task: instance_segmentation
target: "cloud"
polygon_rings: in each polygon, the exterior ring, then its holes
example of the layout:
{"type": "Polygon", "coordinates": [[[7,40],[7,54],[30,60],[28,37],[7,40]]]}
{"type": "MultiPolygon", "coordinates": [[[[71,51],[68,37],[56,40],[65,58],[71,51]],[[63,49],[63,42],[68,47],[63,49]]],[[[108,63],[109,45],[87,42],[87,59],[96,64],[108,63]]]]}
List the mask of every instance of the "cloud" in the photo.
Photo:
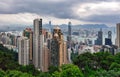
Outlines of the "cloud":
{"type": "Polygon", "coordinates": [[[6,25],[11,24],[31,24],[31,22],[32,22],[34,18],[38,18],[39,16],[35,14],[25,13],[19,13],[17,14],[0,14],[0,22],[3,24],[8,24],[6,25]]]}
{"type": "Polygon", "coordinates": [[[16,24],[20,25],[18,24],[25,25],[23,24],[29,25],[33,24],[33,20],[36,18],[42,18],[43,20],[43,24],[45,24],[49,22],[50,21],[52,21],[52,24],[57,25],[63,24],[66,23],[66,25],[69,21],[74,22],[71,24],[77,24],[84,23],[84,22],[74,19],[65,19],[57,18],[52,16],[46,15],[42,16],[44,15],[40,15],[33,13],[19,13],[17,14],[0,14],[0,25],[7,25],[12,24],[16,24]]]}
{"type": "Polygon", "coordinates": [[[120,2],[100,2],[98,3],[88,3],[78,4],[78,5],[73,7],[73,10],[74,14],[76,17],[78,19],[86,21],[94,22],[109,23],[115,23],[120,21],[120,7],[119,9],[120,2]]]}
{"type": "Polygon", "coordinates": [[[100,3],[88,3],[80,4],[74,7],[73,10],[75,14],[76,15],[82,17],[80,18],[84,17],[82,18],[87,17],[88,17],[92,15],[107,15],[116,14],[120,14],[120,8],[119,7],[120,3],[116,2],[102,2],[100,3]]]}
{"type": "Polygon", "coordinates": [[[0,8],[0,14],[1,18],[0,19],[0,23],[5,23],[5,17],[6,18],[11,18],[12,16],[13,21],[8,19],[6,21],[9,21],[9,23],[16,23],[14,22],[15,20],[17,23],[31,23],[32,20],[38,16],[39,16],[45,19],[46,21],[44,22],[48,22],[50,18],[50,20],[55,20],[52,22],[56,21],[55,24],[58,23],[65,23],[63,22],[67,20],[65,19],[70,19],[74,21],[75,23],[73,24],[84,23],[106,23],[106,24],[119,22],[120,11],[119,4],[120,6],[120,1],[118,0],[1,0],[0,3],[1,7],[0,8]],[[20,20],[17,19],[19,18],[20,20]]]}
{"type": "Polygon", "coordinates": [[[5,1],[2,3],[7,4],[2,6],[5,8],[0,8],[0,13],[3,14],[12,14],[23,13],[27,13],[25,12],[30,13],[35,13],[41,15],[46,15],[53,16],[59,18],[73,18],[72,15],[71,11],[70,13],[71,9],[71,3],[66,3],[66,0],[33,0],[35,1],[31,0],[25,0],[23,1],[19,0],[15,0],[12,2],[11,0],[11,3],[9,3],[6,1],[5,3],[5,1]],[[6,5],[9,5],[8,8],[6,5]]]}

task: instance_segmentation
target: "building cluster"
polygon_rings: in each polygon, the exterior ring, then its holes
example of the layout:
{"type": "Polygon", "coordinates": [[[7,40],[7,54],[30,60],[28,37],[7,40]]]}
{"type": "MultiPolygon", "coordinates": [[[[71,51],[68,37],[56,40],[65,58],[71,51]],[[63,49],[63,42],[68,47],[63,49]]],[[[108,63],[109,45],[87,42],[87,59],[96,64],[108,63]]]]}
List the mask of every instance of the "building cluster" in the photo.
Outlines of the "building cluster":
{"type": "MultiPolygon", "coordinates": [[[[107,36],[106,38],[102,38],[104,37],[104,34],[101,28],[99,32],[98,30],[97,37],[97,38],[92,40],[88,38],[85,38],[84,41],[79,41],[78,42],[79,38],[80,37],[76,38],[77,39],[73,41],[73,38],[71,41],[71,45],[70,43],[71,47],[72,48],[70,48],[68,53],[73,53],[71,52],[81,54],[85,52],[89,52],[93,53],[100,52],[107,52],[105,51],[112,53],[113,55],[117,53],[118,52],[120,51],[118,50],[119,46],[118,48],[119,44],[117,45],[116,43],[116,45],[112,43],[112,31],[108,31],[107,36]]],[[[120,37],[118,36],[120,32],[118,32],[119,29],[120,28],[120,24],[119,23],[119,28],[117,27],[117,33],[118,31],[117,35],[117,38],[120,37]]],[[[117,43],[119,43],[119,38],[118,41],[117,43]]]]}
{"type": "Polygon", "coordinates": [[[57,26],[53,29],[51,25],[51,22],[49,22],[49,24],[51,28],[48,30],[42,28],[42,19],[35,19],[34,22],[34,26],[33,30],[30,28],[26,28],[23,32],[23,36],[22,36],[18,38],[18,42],[19,60],[19,64],[23,65],[34,64],[35,68],[44,72],[48,71],[49,66],[60,66],[63,64],[71,63],[71,53],[76,53],[81,54],[85,52],[89,52],[93,53],[100,52],[107,52],[105,51],[112,53],[113,55],[117,53],[119,51],[120,45],[120,24],[117,24],[117,33],[116,44],[115,46],[112,42],[112,32],[110,31],[108,31],[108,35],[107,38],[104,39],[106,41],[103,41],[103,33],[102,29],[99,30],[101,31],[98,31],[97,37],[93,45],[93,41],[89,39],[85,39],[84,42],[78,42],[77,40],[73,41],[72,36],[71,22],[68,23],[68,30],[67,37],[67,41],[65,41],[63,34],[60,28],[57,26]]]}
{"type": "Polygon", "coordinates": [[[3,32],[1,32],[0,35],[0,44],[2,44],[9,49],[17,50],[16,45],[17,47],[17,39],[21,36],[16,36],[15,33],[3,32]]]}
{"type": "MultiPolygon", "coordinates": [[[[35,19],[34,22],[33,32],[31,28],[26,28],[23,32],[23,36],[19,37],[18,40],[18,46],[19,60],[19,64],[24,65],[26,65],[33,64],[35,67],[37,69],[44,72],[48,71],[49,66],[62,66],[60,65],[69,63],[68,58],[67,47],[67,43],[68,42],[64,41],[63,34],[60,28],[57,25],[53,30],[51,27],[50,31],[48,31],[42,28],[42,19],[35,19]]],[[[51,25],[51,22],[50,23],[51,25]]]]}
{"type": "MultiPolygon", "coordinates": [[[[51,24],[51,20],[49,23],[50,29],[43,29],[42,23],[42,19],[35,19],[33,22],[33,29],[29,28],[27,28],[22,32],[22,36],[17,35],[10,33],[1,32],[0,35],[0,44],[2,44],[10,49],[14,49],[14,47],[17,48],[18,52],[18,58],[19,64],[24,65],[34,64],[35,68],[41,71],[46,72],[50,66],[60,66],[63,64],[72,63],[71,58],[71,53],[76,53],[81,54],[85,52],[89,52],[93,53],[100,52],[107,52],[105,51],[112,53],[113,55],[120,51],[120,23],[117,24],[116,29],[117,34],[115,35],[117,36],[115,41],[117,42],[114,44],[113,45],[112,36],[112,31],[107,31],[107,38],[103,38],[104,36],[104,32],[101,28],[96,34],[97,38],[93,39],[94,40],[88,38],[82,39],[85,41],[78,41],[82,38],[77,37],[73,35],[73,31],[71,27],[71,22],[68,23],[67,37],[67,41],[65,38],[63,31],[57,26],[56,25],[53,29],[53,25],[51,24]],[[72,38],[76,38],[75,40],[72,38]]],[[[89,32],[86,32],[87,36],[89,36],[89,32]]],[[[94,35],[94,34],[95,33],[91,34],[94,35]]]]}

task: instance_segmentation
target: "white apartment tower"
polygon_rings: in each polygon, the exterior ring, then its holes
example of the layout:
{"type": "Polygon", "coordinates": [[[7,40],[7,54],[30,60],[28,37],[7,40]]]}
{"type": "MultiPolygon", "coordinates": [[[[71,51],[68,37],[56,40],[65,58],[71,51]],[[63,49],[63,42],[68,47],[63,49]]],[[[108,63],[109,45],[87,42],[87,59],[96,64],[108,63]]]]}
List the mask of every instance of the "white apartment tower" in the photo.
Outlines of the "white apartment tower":
{"type": "Polygon", "coordinates": [[[22,37],[18,38],[18,54],[19,58],[18,58],[20,66],[21,65],[29,65],[29,39],[26,37],[22,37]]]}
{"type": "Polygon", "coordinates": [[[34,21],[34,25],[33,38],[33,63],[36,69],[41,70],[42,70],[43,66],[42,68],[42,54],[43,50],[44,36],[42,34],[42,19],[35,19],[34,21]]]}

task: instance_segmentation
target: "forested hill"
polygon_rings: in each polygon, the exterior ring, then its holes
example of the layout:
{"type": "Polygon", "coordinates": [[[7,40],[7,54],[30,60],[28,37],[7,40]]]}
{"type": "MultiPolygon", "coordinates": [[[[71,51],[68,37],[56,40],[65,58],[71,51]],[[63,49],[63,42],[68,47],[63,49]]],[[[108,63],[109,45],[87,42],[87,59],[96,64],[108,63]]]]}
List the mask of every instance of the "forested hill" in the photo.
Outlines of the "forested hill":
{"type": "Polygon", "coordinates": [[[66,64],[59,67],[51,66],[49,67],[49,71],[47,72],[42,72],[35,69],[33,65],[29,65],[25,66],[19,65],[17,59],[17,52],[12,51],[14,50],[9,50],[1,45],[0,46],[0,77],[120,77],[120,53],[118,53],[115,55],[113,55],[108,52],[102,52],[94,53],[92,54],[88,52],[78,55],[75,54],[74,58],[73,59],[73,64],[66,64]]]}
{"type": "Polygon", "coordinates": [[[5,47],[1,44],[0,45],[0,77],[33,77],[38,75],[40,73],[36,70],[35,69],[33,65],[23,66],[19,65],[18,62],[18,53],[12,50],[10,50],[5,47]],[[35,76],[32,76],[33,75],[35,76]]]}
{"type": "Polygon", "coordinates": [[[0,67],[2,70],[15,69],[17,67],[18,63],[17,64],[18,56],[17,58],[18,54],[18,53],[12,50],[10,50],[5,47],[1,44],[0,45],[0,67]]]}
{"type": "Polygon", "coordinates": [[[11,55],[9,56],[13,59],[10,60],[13,60],[17,62],[18,60],[18,53],[16,51],[10,50],[2,45],[1,43],[0,45],[0,53],[5,53],[3,54],[11,55]]]}

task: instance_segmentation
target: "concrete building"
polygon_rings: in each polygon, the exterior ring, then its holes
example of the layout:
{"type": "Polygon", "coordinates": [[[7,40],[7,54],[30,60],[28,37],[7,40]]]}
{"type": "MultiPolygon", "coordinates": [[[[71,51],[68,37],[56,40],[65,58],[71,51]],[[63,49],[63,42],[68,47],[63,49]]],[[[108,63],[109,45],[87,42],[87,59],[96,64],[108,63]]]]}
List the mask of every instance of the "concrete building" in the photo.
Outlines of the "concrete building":
{"type": "Polygon", "coordinates": [[[42,54],[43,61],[42,59],[43,63],[42,61],[43,68],[42,71],[45,72],[47,72],[49,67],[49,50],[47,46],[47,43],[44,43],[43,52],[43,56],[42,54]]]}
{"type": "Polygon", "coordinates": [[[53,37],[51,43],[51,49],[50,54],[51,60],[50,61],[50,65],[57,66],[61,66],[63,64],[67,64],[68,60],[67,62],[67,49],[66,42],[64,42],[63,33],[62,33],[60,28],[58,27],[56,27],[53,31],[53,37]]]}
{"type": "Polygon", "coordinates": [[[31,28],[26,28],[23,32],[23,36],[28,37],[29,41],[30,39],[30,44],[29,42],[30,45],[29,44],[30,47],[29,56],[30,64],[32,64],[33,56],[33,32],[31,28]]]}
{"type": "Polygon", "coordinates": [[[105,38],[105,45],[110,45],[111,47],[112,43],[112,42],[110,38],[105,38]]]}
{"type": "Polygon", "coordinates": [[[51,21],[49,21],[49,25],[50,27],[49,32],[53,33],[51,32],[53,32],[53,27],[51,23],[51,21]]]}
{"type": "Polygon", "coordinates": [[[43,56],[42,58],[43,53],[43,49],[44,39],[44,35],[42,33],[42,19],[35,19],[34,21],[34,25],[33,38],[33,63],[36,69],[41,70],[42,72],[43,66],[43,62],[42,64],[43,56]]]}
{"type": "Polygon", "coordinates": [[[18,38],[18,58],[19,56],[18,60],[20,65],[28,65],[29,63],[29,39],[26,37],[22,37],[18,38]]]}
{"type": "Polygon", "coordinates": [[[119,49],[120,47],[120,23],[118,23],[116,27],[117,33],[116,44],[118,47],[119,49]]]}
{"type": "Polygon", "coordinates": [[[112,40],[112,32],[110,31],[108,31],[108,38],[112,40]]]}
{"type": "Polygon", "coordinates": [[[68,47],[71,47],[71,22],[68,22],[68,34],[67,39],[68,45],[67,43],[68,47]]]}
{"type": "Polygon", "coordinates": [[[103,35],[102,28],[99,32],[98,30],[98,37],[96,41],[95,39],[95,45],[103,45],[103,35]]]}
{"type": "Polygon", "coordinates": [[[11,35],[10,37],[11,41],[11,44],[10,45],[16,46],[16,36],[15,35],[11,35]]]}
{"type": "Polygon", "coordinates": [[[115,55],[117,52],[118,54],[117,50],[117,46],[113,45],[109,46],[111,45],[103,45],[100,51],[103,52],[109,52],[113,55],[115,55]]]}

